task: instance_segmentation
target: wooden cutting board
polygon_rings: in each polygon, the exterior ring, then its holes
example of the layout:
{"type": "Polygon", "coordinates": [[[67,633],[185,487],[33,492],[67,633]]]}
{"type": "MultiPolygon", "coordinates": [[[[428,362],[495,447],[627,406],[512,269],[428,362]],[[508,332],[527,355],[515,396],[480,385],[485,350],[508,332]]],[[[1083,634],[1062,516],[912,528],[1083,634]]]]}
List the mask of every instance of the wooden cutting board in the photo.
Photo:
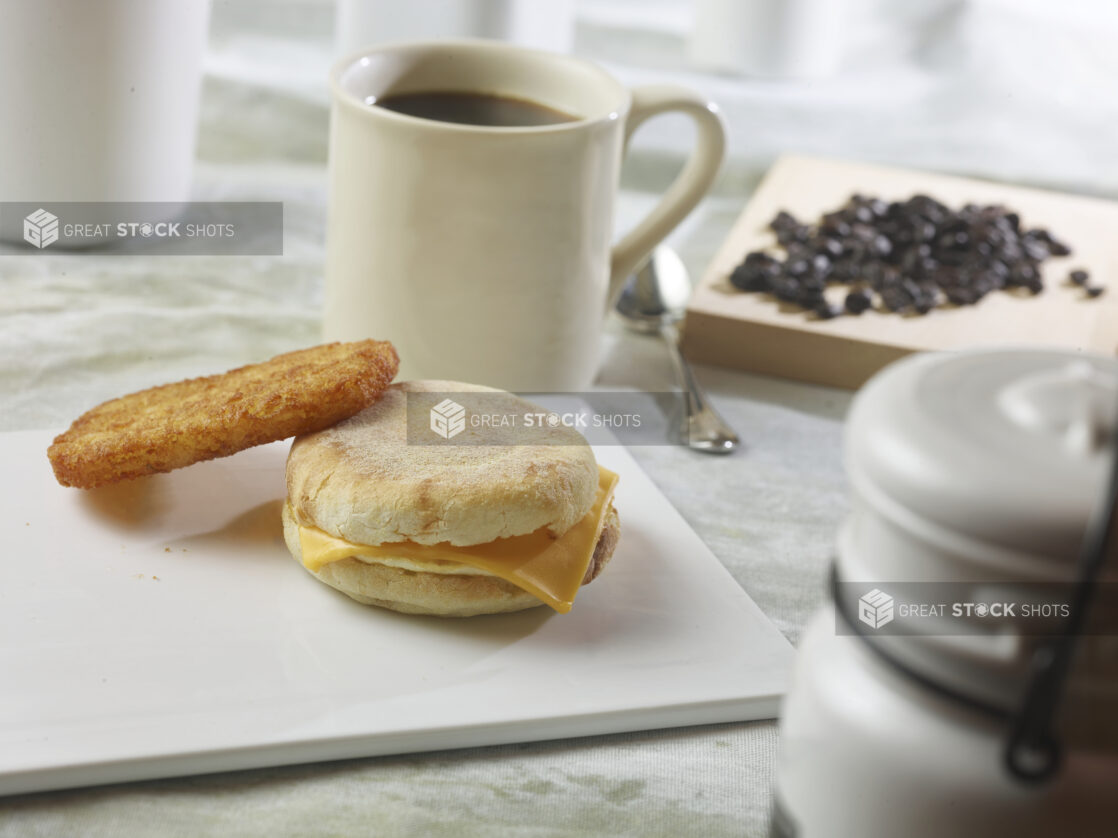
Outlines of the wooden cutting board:
{"type": "Polygon", "coordinates": [[[911,352],[1003,345],[1048,346],[1113,355],[1118,351],[1118,203],[1083,197],[909,170],[799,156],[782,156],[771,168],[708,269],[689,304],[682,345],[689,360],[845,388],[856,388],[884,366],[911,352]],[[924,317],[874,311],[822,321],[766,295],[739,292],[728,283],[729,274],[748,252],[777,245],[767,223],[783,208],[803,222],[815,222],[823,212],[838,208],[855,192],[897,201],[923,192],[956,209],[966,203],[1003,204],[1020,213],[1023,228],[1044,227],[1072,248],[1072,256],[1044,261],[1045,291],[1037,296],[995,291],[973,306],[938,308],[924,317]],[[1065,283],[1069,270],[1081,267],[1091,272],[1091,283],[1109,286],[1103,297],[1092,300],[1065,283]]]}

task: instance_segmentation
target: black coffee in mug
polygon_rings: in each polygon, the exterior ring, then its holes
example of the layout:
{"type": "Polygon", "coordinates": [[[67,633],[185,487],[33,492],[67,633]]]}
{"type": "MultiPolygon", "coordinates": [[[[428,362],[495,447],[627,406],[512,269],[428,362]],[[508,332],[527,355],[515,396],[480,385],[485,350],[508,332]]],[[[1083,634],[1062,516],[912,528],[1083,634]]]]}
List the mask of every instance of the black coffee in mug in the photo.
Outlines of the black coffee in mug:
{"type": "Polygon", "coordinates": [[[424,119],[469,125],[503,127],[541,126],[576,121],[577,117],[533,101],[500,95],[469,92],[441,92],[440,91],[393,94],[365,101],[370,104],[403,114],[424,119]]]}

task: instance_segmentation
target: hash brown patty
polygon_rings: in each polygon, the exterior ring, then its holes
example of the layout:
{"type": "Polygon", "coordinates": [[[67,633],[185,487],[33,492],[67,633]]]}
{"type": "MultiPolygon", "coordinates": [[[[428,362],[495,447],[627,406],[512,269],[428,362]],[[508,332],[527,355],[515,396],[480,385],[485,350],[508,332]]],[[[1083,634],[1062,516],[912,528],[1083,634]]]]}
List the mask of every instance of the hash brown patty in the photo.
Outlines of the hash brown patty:
{"type": "Polygon", "coordinates": [[[390,342],[367,340],[358,342],[325,344],[276,356],[267,361],[242,367],[224,373],[155,387],[105,402],[82,415],[47,450],[57,481],[64,486],[90,488],[186,466],[196,462],[230,455],[246,448],[327,428],[371,405],[390,384],[398,369],[398,356],[390,342]]]}

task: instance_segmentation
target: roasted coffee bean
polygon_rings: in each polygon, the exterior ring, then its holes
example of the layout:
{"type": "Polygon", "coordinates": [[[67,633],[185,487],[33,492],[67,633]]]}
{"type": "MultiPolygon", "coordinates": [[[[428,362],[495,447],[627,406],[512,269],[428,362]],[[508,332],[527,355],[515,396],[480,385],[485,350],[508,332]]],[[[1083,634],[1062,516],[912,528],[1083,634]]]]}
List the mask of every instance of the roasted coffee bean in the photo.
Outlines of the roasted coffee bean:
{"type": "Polygon", "coordinates": [[[1015,265],[1011,271],[1009,280],[1010,284],[1027,287],[1031,287],[1039,277],[1039,275],[1035,267],[1029,262],[1022,262],[1015,265]]]}
{"type": "Polygon", "coordinates": [[[782,270],[780,262],[768,254],[761,252],[755,252],[748,255],[745,260],[734,269],[730,276],[730,282],[735,287],[744,291],[764,292],[771,290],[773,281],[780,276],[782,270]]]}
{"type": "Polygon", "coordinates": [[[783,228],[777,232],[777,238],[779,243],[786,246],[795,243],[802,243],[806,241],[808,236],[805,228],[797,227],[795,228],[783,228]]]}
{"type": "Polygon", "coordinates": [[[772,293],[780,300],[786,302],[797,302],[801,295],[801,287],[799,282],[791,278],[781,278],[774,282],[772,288],[772,293]]]}
{"type": "Polygon", "coordinates": [[[894,286],[883,289],[880,293],[882,303],[887,310],[894,312],[901,312],[908,308],[911,302],[911,298],[900,289],[894,286]]]}
{"type": "Polygon", "coordinates": [[[881,268],[881,279],[879,285],[875,290],[880,291],[897,285],[900,281],[902,273],[898,268],[890,265],[883,265],[881,268]]]}
{"type": "Polygon", "coordinates": [[[973,290],[962,286],[956,286],[945,289],[945,294],[950,303],[961,306],[973,304],[976,300],[977,296],[973,290]]]}
{"type": "Polygon", "coordinates": [[[934,297],[928,296],[924,296],[914,301],[913,306],[914,311],[920,315],[925,315],[932,311],[936,306],[936,301],[934,297]]]}
{"type": "Polygon", "coordinates": [[[823,291],[818,289],[806,288],[801,290],[800,295],[795,303],[805,310],[813,310],[827,301],[823,291]]]}
{"type": "Polygon", "coordinates": [[[842,309],[829,302],[824,299],[814,305],[812,309],[818,318],[824,320],[832,319],[838,316],[842,313],[842,309]]]}
{"type": "Polygon", "coordinates": [[[785,263],[784,272],[788,275],[795,278],[799,278],[808,274],[811,269],[810,262],[805,259],[797,259],[785,263]]]}
{"type": "Polygon", "coordinates": [[[1009,239],[1002,246],[1000,254],[1002,259],[1008,263],[1019,263],[1024,257],[1023,250],[1017,240],[1009,239]]]}
{"type": "Polygon", "coordinates": [[[930,256],[926,258],[921,259],[917,266],[917,275],[922,279],[927,279],[931,277],[940,265],[938,261],[930,256]]]}
{"type": "Polygon", "coordinates": [[[908,249],[905,253],[900,263],[901,270],[909,274],[913,273],[921,262],[922,258],[916,249],[908,249]]]}
{"type": "Polygon", "coordinates": [[[870,245],[870,252],[880,257],[886,257],[893,251],[893,245],[889,238],[884,235],[880,234],[875,236],[870,245]]]}
{"type": "MultiPolygon", "coordinates": [[[[851,236],[865,246],[869,246],[877,236],[877,231],[869,222],[859,220],[859,223],[852,224],[851,231],[851,236]]],[[[873,220],[871,213],[869,221],[873,220]]]]}
{"type": "Polygon", "coordinates": [[[800,288],[803,293],[809,293],[813,294],[817,293],[821,294],[826,289],[826,280],[822,276],[814,275],[809,275],[800,280],[800,288]]]}
{"type": "Polygon", "coordinates": [[[799,223],[796,218],[786,211],[780,210],[770,223],[770,227],[776,229],[780,227],[797,226],[799,223]]]}
{"type": "Polygon", "coordinates": [[[771,290],[771,279],[765,273],[751,269],[743,264],[737,266],[730,275],[730,283],[736,288],[743,291],[762,292],[771,290]]]}
{"type": "Polygon", "coordinates": [[[912,240],[920,242],[931,242],[935,237],[936,231],[936,227],[933,222],[916,219],[912,226],[912,240]]]}
{"type": "Polygon", "coordinates": [[[847,259],[841,259],[833,263],[830,278],[838,282],[847,283],[856,279],[859,275],[859,267],[857,263],[847,259]]]}
{"type": "Polygon", "coordinates": [[[896,271],[883,263],[871,262],[861,265],[860,275],[874,290],[879,292],[898,281],[896,271]]]}
{"type": "Polygon", "coordinates": [[[809,261],[815,256],[815,249],[802,242],[791,242],[785,247],[786,255],[785,264],[800,261],[809,261]]]}
{"type": "Polygon", "coordinates": [[[1062,257],[1070,255],[1072,251],[1067,245],[1060,241],[1053,238],[1049,234],[1048,241],[1048,248],[1051,255],[1057,257],[1062,257]]]}
{"type": "Polygon", "coordinates": [[[982,271],[979,277],[988,282],[994,290],[1000,290],[1005,288],[1007,282],[1006,275],[992,268],[982,271]]]}
{"type": "Polygon", "coordinates": [[[861,263],[865,260],[867,251],[866,245],[853,238],[848,238],[844,243],[843,257],[857,263],[861,263]]]}
{"type": "Polygon", "coordinates": [[[823,233],[840,239],[848,237],[851,233],[851,227],[849,222],[845,220],[842,211],[824,215],[819,227],[820,231],[823,233]]]}
{"type": "Polygon", "coordinates": [[[844,302],[844,307],[850,314],[859,315],[873,306],[873,298],[870,292],[864,289],[856,289],[849,292],[846,296],[844,302]]]}
{"type": "Polygon", "coordinates": [[[1051,254],[1046,244],[1036,239],[1028,239],[1024,241],[1024,249],[1026,256],[1037,262],[1043,261],[1051,254]]]}

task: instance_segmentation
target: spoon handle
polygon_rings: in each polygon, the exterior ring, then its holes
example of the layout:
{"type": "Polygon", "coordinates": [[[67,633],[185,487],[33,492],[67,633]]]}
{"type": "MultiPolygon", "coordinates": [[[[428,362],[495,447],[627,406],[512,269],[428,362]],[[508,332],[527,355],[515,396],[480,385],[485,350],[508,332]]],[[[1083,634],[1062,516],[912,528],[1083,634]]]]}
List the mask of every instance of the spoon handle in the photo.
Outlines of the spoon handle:
{"type": "Polygon", "coordinates": [[[678,330],[674,324],[664,323],[661,328],[661,334],[667,344],[680,387],[684,395],[685,407],[680,430],[681,439],[692,449],[708,453],[729,454],[739,446],[739,438],[708,401],[689,364],[683,356],[679,347],[678,330]]]}

